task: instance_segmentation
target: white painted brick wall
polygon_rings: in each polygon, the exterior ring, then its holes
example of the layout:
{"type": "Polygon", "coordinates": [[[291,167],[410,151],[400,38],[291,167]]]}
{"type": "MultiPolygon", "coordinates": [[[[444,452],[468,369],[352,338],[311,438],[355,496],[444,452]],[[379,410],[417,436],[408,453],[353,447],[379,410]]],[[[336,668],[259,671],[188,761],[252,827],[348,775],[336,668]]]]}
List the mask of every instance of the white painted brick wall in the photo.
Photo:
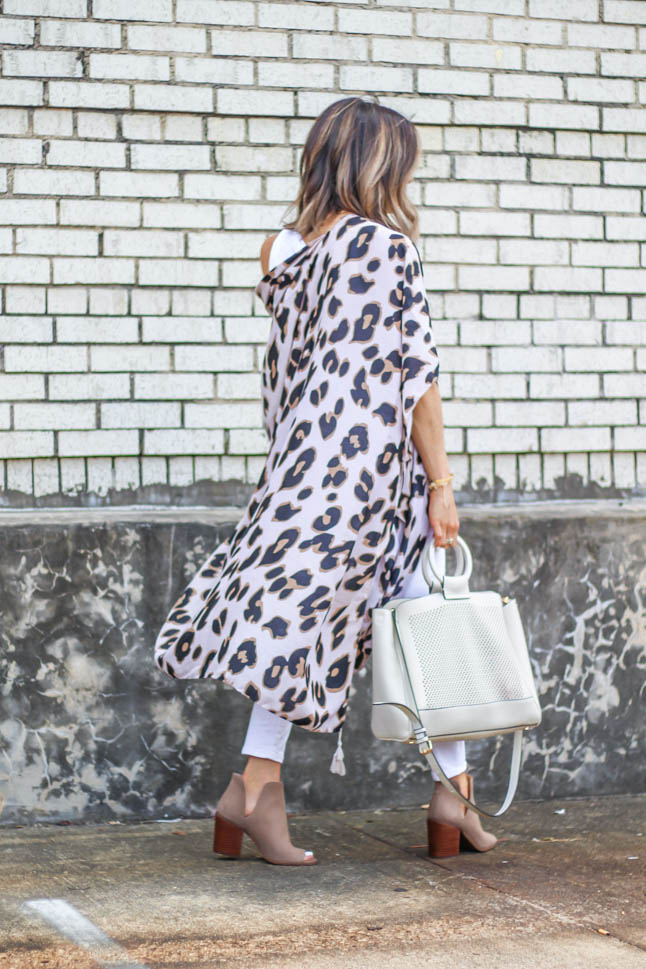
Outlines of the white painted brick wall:
{"type": "Polygon", "coordinates": [[[299,154],[314,116],[330,102],[352,93],[370,95],[410,116],[417,124],[424,156],[410,193],[419,206],[426,284],[440,357],[446,440],[456,489],[491,489],[495,478],[511,491],[551,495],[564,473],[581,475],[581,489],[646,493],[646,27],[644,0],[422,0],[326,0],[302,3],[271,0],[4,0],[0,24],[0,488],[0,504],[28,494],[43,505],[59,493],[76,497],[165,485],[178,488],[234,478],[250,485],[258,481],[266,449],[260,400],[260,373],[269,320],[252,293],[259,276],[258,250],[265,235],[276,230],[297,190],[299,154]]]}

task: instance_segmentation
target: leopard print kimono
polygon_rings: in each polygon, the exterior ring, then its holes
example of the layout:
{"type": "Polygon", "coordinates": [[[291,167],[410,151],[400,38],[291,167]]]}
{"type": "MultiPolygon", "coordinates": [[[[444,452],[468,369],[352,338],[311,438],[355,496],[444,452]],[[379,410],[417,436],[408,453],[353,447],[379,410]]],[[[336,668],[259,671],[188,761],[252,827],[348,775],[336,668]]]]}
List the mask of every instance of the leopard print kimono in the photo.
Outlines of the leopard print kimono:
{"type": "Polygon", "coordinates": [[[176,599],[157,637],[154,650],[156,664],[171,677],[221,679],[268,710],[312,731],[335,732],[344,724],[353,672],[362,667],[371,648],[371,608],[398,595],[405,578],[416,566],[429,533],[427,475],[411,437],[413,408],[440,372],[418,250],[409,237],[363,217],[351,214],[267,272],[255,289],[272,317],[262,374],[263,422],[269,441],[266,462],[251,499],[232,535],[218,546],[176,599]]]}

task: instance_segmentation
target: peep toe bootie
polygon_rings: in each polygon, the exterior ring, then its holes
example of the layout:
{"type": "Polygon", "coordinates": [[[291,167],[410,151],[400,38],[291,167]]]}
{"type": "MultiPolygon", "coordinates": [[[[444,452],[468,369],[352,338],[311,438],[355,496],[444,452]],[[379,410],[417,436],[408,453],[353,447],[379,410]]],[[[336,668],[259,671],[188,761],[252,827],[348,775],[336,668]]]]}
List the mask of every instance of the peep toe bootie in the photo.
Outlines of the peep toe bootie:
{"type": "Polygon", "coordinates": [[[245,816],[245,785],[242,775],[234,772],[216,807],[213,851],[218,853],[236,857],[240,855],[243,837],[245,833],[251,838],[266,861],[278,865],[307,865],[316,864],[317,860],[311,851],[295,847],[292,843],[289,835],[283,784],[278,781],[265,783],[253,811],[245,816]]]}
{"type": "MultiPolygon", "coordinates": [[[[460,851],[487,851],[494,847],[498,840],[496,836],[483,830],[479,816],[476,811],[468,808],[440,783],[436,782],[432,799],[429,805],[427,816],[428,842],[428,852],[431,857],[448,857],[458,855],[460,851]]],[[[461,774],[451,779],[462,795],[472,801],[474,800],[473,789],[473,777],[469,774],[461,774]]]]}

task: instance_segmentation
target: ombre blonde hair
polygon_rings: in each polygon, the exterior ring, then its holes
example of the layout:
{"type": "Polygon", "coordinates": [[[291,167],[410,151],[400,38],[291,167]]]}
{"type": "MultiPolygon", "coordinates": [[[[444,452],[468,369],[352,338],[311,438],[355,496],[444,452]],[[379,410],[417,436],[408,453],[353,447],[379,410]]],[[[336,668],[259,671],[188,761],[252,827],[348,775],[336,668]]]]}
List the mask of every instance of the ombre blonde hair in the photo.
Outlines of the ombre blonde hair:
{"type": "Polygon", "coordinates": [[[419,143],[415,125],[397,111],[359,97],[349,97],[332,103],[318,117],[310,130],[302,152],[300,164],[300,187],[295,204],[297,217],[284,225],[305,237],[320,226],[332,213],[347,210],[407,235],[417,243],[419,230],[417,210],[407,197],[406,188],[419,156],[419,143]]]}

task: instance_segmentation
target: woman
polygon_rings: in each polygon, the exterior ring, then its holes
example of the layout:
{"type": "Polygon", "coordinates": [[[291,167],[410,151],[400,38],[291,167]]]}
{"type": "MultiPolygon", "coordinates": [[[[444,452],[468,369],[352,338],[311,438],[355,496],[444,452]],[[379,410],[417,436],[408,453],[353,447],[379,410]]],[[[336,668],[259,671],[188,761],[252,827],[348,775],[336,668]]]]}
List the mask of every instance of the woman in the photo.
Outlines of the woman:
{"type": "MultiPolygon", "coordinates": [[[[214,850],[237,856],[245,831],[268,862],[297,865],[317,863],[313,853],[291,845],[280,770],[292,724],[320,733],[342,731],[351,681],[371,650],[370,609],[395,597],[428,594],[421,572],[421,551],[432,533],[436,549],[455,543],[459,524],[443,437],[438,361],[417,247],[418,218],[405,192],[419,160],[416,128],[398,112],[354,96],[329,105],[312,126],[302,153],[296,219],[264,241],[260,254],[263,277],[255,289],[273,318],[263,364],[263,423],[270,441],[267,460],[251,500],[230,538],[220,544],[177,599],[154,644],[156,662],[170,677],[223,679],[254,702],[242,753],[249,757],[243,774],[234,773],[217,806],[214,850]]],[[[498,839],[482,830],[478,815],[447,792],[433,771],[435,786],[428,813],[430,854],[457,854],[462,835],[477,850],[489,850],[498,839]]],[[[433,743],[440,764],[466,798],[472,798],[471,778],[466,772],[464,741],[433,743]]]]}

